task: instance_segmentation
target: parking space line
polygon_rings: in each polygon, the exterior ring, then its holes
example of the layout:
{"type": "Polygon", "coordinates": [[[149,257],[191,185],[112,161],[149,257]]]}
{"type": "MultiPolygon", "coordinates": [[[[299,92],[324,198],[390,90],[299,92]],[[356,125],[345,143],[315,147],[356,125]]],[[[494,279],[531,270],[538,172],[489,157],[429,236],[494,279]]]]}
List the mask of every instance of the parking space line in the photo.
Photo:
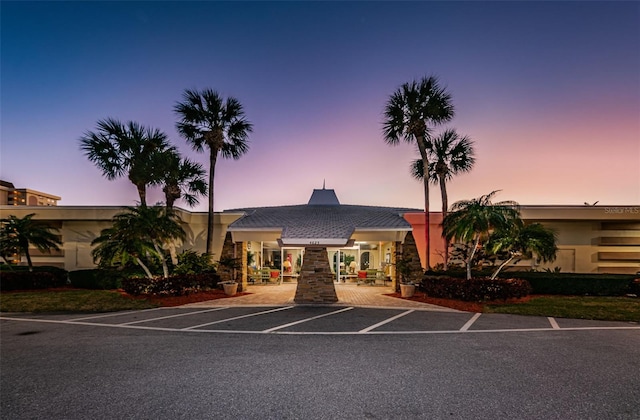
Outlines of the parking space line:
{"type": "Polygon", "coordinates": [[[70,319],[73,321],[82,321],[92,319],[96,319],[117,316],[122,315],[126,315],[144,312],[154,311],[159,310],[165,309],[167,308],[157,307],[159,308],[154,308],[141,310],[137,310],[124,312],[114,312],[106,314],[90,316],[87,317],[75,318],[70,319]]]}
{"type": "Polygon", "coordinates": [[[118,325],[130,325],[160,320],[179,317],[192,315],[227,309],[230,307],[220,307],[218,308],[210,309],[198,311],[184,313],[171,315],[160,317],[148,319],[134,321],[125,323],[117,324],[118,325]]]}
{"type": "Polygon", "coordinates": [[[548,320],[550,324],[553,329],[560,329],[559,325],[553,317],[547,317],[548,320]]]}
{"type": "Polygon", "coordinates": [[[287,307],[282,307],[266,311],[263,311],[235,317],[225,319],[199,325],[188,327],[181,329],[185,331],[194,329],[206,326],[239,319],[260,315],[276,312],[289,309],[294,308],[294,306],[285,306],[287,307]]]}
{"type": "Polygon", "coordinates": [[[468,321],[467,321],[459,331],[464,332],[468,331],[469,329],[481,315],[481,313],[477,313],[468,321]]]}
{"type": "Polygon", "coordinates": [[[313,320],[328,316],[343,312],[354,309],[354,307],[348,307],[339,310],[324,314],[319,315],[312,317],[300,320],[286,324],[275,327],[261,331],[267,333],[299,324],[313,320]]]}
{"type": "Polygon", "coordinates": [[[396,315],[378,323],[366,328],[359,331],[357,332],[362,333],[366,333],[374,329],[386,324],[415,311],[416,310],[410,309],[400,314],[396,315]]]}

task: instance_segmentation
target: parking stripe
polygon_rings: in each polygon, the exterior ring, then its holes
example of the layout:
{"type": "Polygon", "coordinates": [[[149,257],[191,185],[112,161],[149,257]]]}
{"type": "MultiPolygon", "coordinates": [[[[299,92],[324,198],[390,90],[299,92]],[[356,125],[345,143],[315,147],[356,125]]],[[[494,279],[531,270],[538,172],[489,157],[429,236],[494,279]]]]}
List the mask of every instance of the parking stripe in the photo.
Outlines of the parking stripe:
{"type": "Polygon", "coordinates": [[[239,319],[255,316],[269,313],[276,312],[289,309],[294,308],[294,306],[285,306],[287,307],[282,307],[266,311],[263,311],[255,313],[234,317],[207,323],[180,329],[186,331],[195,329],[206,326],[239,319]]]}
{"type": "Polygon", "coordinates": [[[559,325],[553,317],[547,317],[548,320],[550,324],[553,329],[560,329],[559,325]]]}
{"type": "Polygon", "coordinates": [[[359,333],[365,333],[395,320],[399,318],[414,312],[413,308],[395,316],[391,317],[386,320],[380,322],[364,329],[360,330],[359,333]]]}
{"type": "Polygon", "coordinates": [[[481,315],[481,313],[477,313],[468,321],[467,321],[459,331],[464,332],[468,331],[469,329],[481,315]]]}
{"type": "Polygon", "coordinates": [[[118,324],[116,325],[130,325],[154,321],[159,320],[179,317],[192,315],[227,309],[230,307],[221,307],[217,308],[198,311],[177,314],[160,317],[141,320],[124,323],[118,324]]]}
{"type": "Polygon", "coordinates": [[[134,314],[144,312],[154,311],[166,309],[167,308],[157,307],[159,308],[154,308],[141,310],[137,310],[124,312],[115,312],[106,314],[77,318],[72,318],[71,321],[82,321],[92,319],[96,319],[124,315],[134,314]]]}
{"type": "Polygon", "coordinates": [[[313,320],[332,315],[350,310],[354,309],[354,307],[348,307],[339,310],[324,314],[304,319],[286,324],[275,327],[261,331],[266,333],[275,331],[281,329],[313,320]]]}

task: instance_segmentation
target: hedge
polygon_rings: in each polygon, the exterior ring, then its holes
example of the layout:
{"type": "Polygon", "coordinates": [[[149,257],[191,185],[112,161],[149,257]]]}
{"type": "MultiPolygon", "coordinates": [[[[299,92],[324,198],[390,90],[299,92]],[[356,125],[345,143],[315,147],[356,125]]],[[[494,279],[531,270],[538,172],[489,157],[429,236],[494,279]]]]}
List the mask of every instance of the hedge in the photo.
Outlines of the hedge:
{"type": "Polygon", "coordinates": [[[489,278],[476,278],[469,280],[465,278],[460,278],[445,276],[425,276],[422,281],[421,287],[428,296],[466,301],[479,302],[501,300],[524,297],[530,294],[532,289],[530,285],[526,280],[518,279],[507,279],[497,278],[493,280],[489,278]]]}
{"type": "MultiPolygon", "coordinates": [[[[637,275],[609,274],[554,273],[530,271],[507,271],[499,273],[499,278],[517,278],[527,280],[533,289],[531,294],[574,295],[613,296],[620,296],[633,292],[633,282],[637,275]]],[[[465,271],[451,270],[444,273],[449,276],[462,278],[466,277],[465,271]]],[[[484,270],[480,272],[474,272],[473,276],[488,276],[491,271],[484,270]]],[[[426,275],[443,274],[443,273],[430,272],[426,275]]]]}
{"type": "Polygon", "coordinates": [[[55,273],[48,271],[2,271],[0,278],[0,290],[4,291],[23,290],[43,289],[60,287],[66,285],[66,274],[63,278],[59,273],[55,273]]]}
{"type": "Polygon", "coordinates": [[[128,293],[132,295],[139,295],[143,294],[152,295],[177,296],[185,295],[191,293],[215,288],[220,280],[219,274],[211,273],[206,273],[202,274],[191,274],[175,275],[165,279],[161,277],[152,279],[136,277],[125,278],[122,282],[122,288],[128,293]]]}
{"type": "Polygon", "coordinates": [[[69,279],[72,286],[78,288],[87,289],[108,290],[117,289],[122,287],[123,273],[114,270],[94,269],[87,269],[85,270],[78,270],[69,272],[69,279]]]}

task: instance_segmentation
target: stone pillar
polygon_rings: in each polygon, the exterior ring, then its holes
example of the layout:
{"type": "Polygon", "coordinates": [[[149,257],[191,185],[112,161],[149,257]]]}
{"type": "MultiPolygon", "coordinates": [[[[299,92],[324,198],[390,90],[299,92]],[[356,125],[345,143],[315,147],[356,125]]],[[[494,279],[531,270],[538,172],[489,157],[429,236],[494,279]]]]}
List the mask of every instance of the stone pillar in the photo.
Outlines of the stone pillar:
{"type": "Polygon", "coordinates": [[[236,278],[239,284],[238,287],[238,291],[246,291],[248,286],[248,276],[247,255],[247,251],[246,242],[236,242],[236,260],[241,266],[237,269],[236,278]]]}
{"type": "Polygon", "coordinates": [[[334,277],[331,271],[326,247],[307,247],[305,250],[304,259],[297,286],[294,301],[297,303],[315,303],[319,304],[326,303],[334,303],[338,301],[334,285],[334,277]]]}
{"type": "Polygon", "coordinates": [[[232,239],[231,233],[227,231],[225,238],[222,249],[220,257],[219,262],[223,262],[218,264],[217,273],[220,277],[223,282],[235,280],[233,270],[230,266],[234,263],[235,255],[235,248],[232,239]]]}

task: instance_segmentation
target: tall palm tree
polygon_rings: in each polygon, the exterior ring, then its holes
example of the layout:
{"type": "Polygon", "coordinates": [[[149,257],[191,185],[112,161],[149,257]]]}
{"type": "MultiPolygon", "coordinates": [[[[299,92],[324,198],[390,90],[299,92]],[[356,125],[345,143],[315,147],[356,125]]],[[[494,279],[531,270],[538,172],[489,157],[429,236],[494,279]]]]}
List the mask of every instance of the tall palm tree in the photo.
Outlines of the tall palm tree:
{"type": "Polygon", "coordinates": [[[467,268],[467,279],[471,279],[471,263],[481,241],[487,239],[490,233],[494,230],[509,229],[520,218],[518,204],[513,201],[504,201],[493,204],[491,200],[498,191],[493,192],[471,200],[465,200],[457,202],[452,205],[452,210],[443,221],[443,235],[449,240],[454,239],[471,246],[471,251],[467,258],[466,264],[467,268]]]}
{"type": "MultiPolygon", "coordinates": [[[[475,152],[473,146],[473,142],[468,136],[461,136],[453,129],[447,129],[432,140],[431,148],[428,151],[430,161],[429,168],[429,181],[434,184],[439,184],[442,202],[442,213],[443,219],[447,216],[448,208],[448,198],[446,184],[449,181],[456,175],[470,171],[475,163],[475,152]]],[[[420,159],[414,161],[411,167],[412,176],[419,180],[423,180],[424,176],[424,168],[422,160],[420,159]]],[[[446,269],[448,262],[448,240],[444,238],[445,243],[444,264],[446,269]]]]}
{"type": "Polygon", "coordinates": [[[183,93],[183,102],[178,102],[174,108],[180,119],[176,126],[179,133],[192,147],[197,152],[209,151],[209,183],[208,187],[209,201],[206,253],[212,255],[214,240],[214,190],[215,168],[219,154],[224,158],[238,159],[248,151],[248,136],[252,129],[252,124],[246,119],[243,107],[239,101],[232,97],[223,98],[216,90],[206,89],[200,92],[188,89],[183,93]]]}
{"type": "Polygon", "coordinates": [[[509,227],[505,229],[500,229],[491,234],[487,242],[486,247],[489,252],[496,254],[500,252],[506,251],[509,255],[494,272],[491,278],[495,279],[499,272],[506,266],[514,260],[523,258],[530,259],[536,256],[544,262],[554,261],[558,249],[556,243],[557,237],[554,231],[545,227],[539,223],[534,223],[526,225],[520,218],[509,227]]]}
{"type": "Polygon", "coordinates": [[[80,139],[80,146],[89,160],[101,169],[103,174],[109,181],[127,175],[129,180],[136,186],[142,206],[146,206],[146,186],[159,184],[158,161],[162,154],[176,149],[169,144],[166,134],[156,129],[145,127],[135,122],[130,121],[124,124],[115,119],[108,118],[97,122],[97,131],[88,131],[80,139]]]}
{"type": "Polygon", "coordinates": [[[20,254],[24,254],[27,260],[29,271],[33,271],[33,266],[29,249],[30,245],[35,246],[39,251],[49,253],[53,250],[59,250],[59,247],[62,243],[58,236],[51,231],[57,231],[58,229],[33,220],[34,212],[21,218],[11,214],[8,218],[0,219],[0,245],[3,256],[11,252],[16,252],[20,254]]]}
{"type": "MultiPolygon", "coordinates": [[[[385,143],[396,146],[402,140],[416,145],[419,151],[424,173],[429,173],[429,156],[428,152],[431,146],[431,133],[434,126],[450,120],[454,114],[454,109],[451,100],[451,96],[440,86],[436,77],[430,76],[404,84],[391,95],[385,106],[385,119],[383,123],[383,132],[385,143]]],[[[426,176],[423,181],[425,213],[426,269],[430,267],[430,242],[429,191],[429,180],[426,176]]]]}
{"type": "Polygon", "coordinates": [[[165,255],[163,251],[167,244],[174,240],[185,238],[185,233],[180,224],[180,220],[172,211],[160,206],[141,206],[135,207],[127,207],[125,212],[115,215],[112,227],[102,230],[100,236],[93,240],[91,245],[98,245],[92,252],[93,257],[103,266],[110,266],[118,264],[125,265],[129,262],[134,262],[142,268],[150,279],[154,277],[143,260],[149,256],[157,258],[162,264],[164,278],[169,276],[165,255]]]}
{"type": "Polygon", "coordinates": [[[198,195],[205,195],[207,191],[207,184],[205,178],[205,171],[199,163],[192,162],[186,158],[182,159],[177,153],[167,153],[164,157],[161,168],[162,176],[163,191],[165,196],[165,201],[167,209],[173,209],[175,201],[181,198],[185,200],[190,207],[194,206],[199,203],[198,195]]]}

